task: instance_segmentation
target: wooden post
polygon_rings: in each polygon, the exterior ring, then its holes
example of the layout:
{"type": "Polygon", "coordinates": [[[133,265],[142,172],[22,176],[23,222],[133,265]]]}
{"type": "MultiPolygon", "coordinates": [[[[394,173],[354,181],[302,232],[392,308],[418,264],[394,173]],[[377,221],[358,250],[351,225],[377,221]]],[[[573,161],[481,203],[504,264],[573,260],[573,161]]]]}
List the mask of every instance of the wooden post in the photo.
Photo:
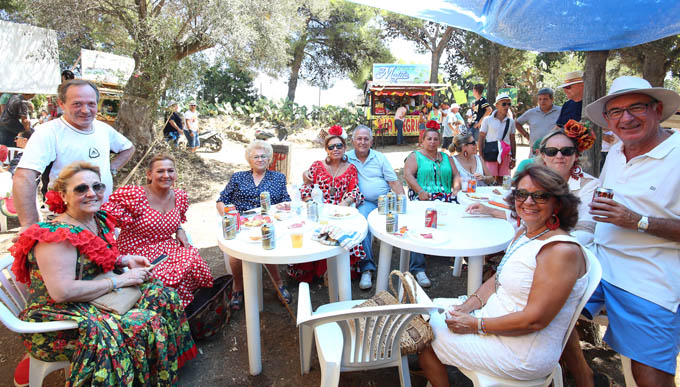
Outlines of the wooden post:
{"type": "MultiPolygon", "coordinates": [[[[585,53],[586,60],[585,63],[584,82],[583,105],[582,117],[586,118],[585,111],[585,107],[606,94],[606,63],[609,52],[607,49],[602,51],[589,51],[585,53]]],[[[584,171],[596,177],[600,175],[600,168],[602,136],[602,130],[607,128],[600,128],[593,123],[591,127],[595,133],[596,137],[595,143],[590,150],[586,151],[582,160],[582,167],[584,171]]]]}

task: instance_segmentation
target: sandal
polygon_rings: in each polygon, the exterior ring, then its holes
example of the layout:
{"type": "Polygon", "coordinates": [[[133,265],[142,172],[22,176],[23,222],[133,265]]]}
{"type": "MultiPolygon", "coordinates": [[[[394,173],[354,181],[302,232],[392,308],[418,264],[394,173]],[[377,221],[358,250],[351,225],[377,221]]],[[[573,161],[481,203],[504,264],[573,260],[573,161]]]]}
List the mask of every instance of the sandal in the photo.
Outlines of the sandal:
{"type": "Polygon", "coordinates": [[[230,302],[230,306],[232,310],[241,310],[242,304],[243,306],[244,298],[243,291],[234,291],[233,290],[232,295],[230,302]]]}
{"type": "Polygon", "coordinates": [[[285,286],[286,285],[283,285],[278,288],[279,292],[280,290],[281,296],[277,295],[282,303],[285,301],[286,304],[290,304],[293,302],[293,298],[291,294],[285,286]],[[280,297],[283,296],[283,298],[280,297]]]}

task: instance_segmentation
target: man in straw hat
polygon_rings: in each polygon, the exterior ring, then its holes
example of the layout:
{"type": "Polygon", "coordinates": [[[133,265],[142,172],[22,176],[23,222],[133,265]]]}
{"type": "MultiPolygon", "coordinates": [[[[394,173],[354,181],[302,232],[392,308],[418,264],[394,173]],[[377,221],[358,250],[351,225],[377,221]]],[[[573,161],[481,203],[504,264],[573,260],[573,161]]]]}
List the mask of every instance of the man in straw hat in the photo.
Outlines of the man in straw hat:
{"type": "Polygon", "coordinates": [[[562,107],[560,114],[556,122],[556,125],[562,127],[571,119],[578,121],[581,121],[582,103],[584,86],[583,81],[583,71],[575,71],[566,73],[564,83],[557,87],[562,88],[569,99],[562,107]]]}
{"type": "MultiPolygon", "coordinates": [[[[632,371],[638,386],[673,386],[680,343],[680,205],[680,174],[676,173],[680,161],[680,133],[661,129],[660,123],[675,113],[680,105],[680,96],[672,90],[652,87],[645,79],[623,75],[614,81],[607,95],[586,106],[586,114],[597,125],[611,130],[622,140],[612,147],[600,177],[601,186],[613,190],[613,199],[597,197],[591,202],[591,213],[597,223],[594,236],[594,249],[602,265],[603,271],[602,281],[582,312],[588,317],[594,317],[605,305],[609,323],[604,339],[614,350],[632,359],[632,371]]],[[[577,377],[592,376],[580,349],[577,335],[573,332],[564,354],[570,371],[577,377]]]]}
{"type": "Polygon", "coordinates": [[[499,94],[495,101],[496,110],[489,116],[483,119],[479,135],[478,151],[483,160],[484,159],[490,173],[496,177],[496,183],[500,185],[504,176],[510,176],[510,170],[514,168],[516,159],[515,124],[513,119],[509,116],[508,112],[512,104],[512,100],[508,94],[499,94]],[[488,159],[485,155],[485,146],[486,142],[497,142],[498,150],[497,158],[493,160],[488,159]]]}

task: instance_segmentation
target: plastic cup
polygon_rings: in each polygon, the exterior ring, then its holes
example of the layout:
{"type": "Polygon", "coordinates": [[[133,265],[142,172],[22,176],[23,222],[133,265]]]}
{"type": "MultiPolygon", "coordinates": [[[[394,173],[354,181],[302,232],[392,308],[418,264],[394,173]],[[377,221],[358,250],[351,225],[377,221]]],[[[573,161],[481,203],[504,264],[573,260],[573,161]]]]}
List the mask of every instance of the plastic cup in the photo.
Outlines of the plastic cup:
{"type": "Polygon", "coordinates": [[[294,231],[290,234],[291,236],[292,247],[295,248],[302,248],[303,244],[303,233],[300,229],[299,231],[294,231]]]}

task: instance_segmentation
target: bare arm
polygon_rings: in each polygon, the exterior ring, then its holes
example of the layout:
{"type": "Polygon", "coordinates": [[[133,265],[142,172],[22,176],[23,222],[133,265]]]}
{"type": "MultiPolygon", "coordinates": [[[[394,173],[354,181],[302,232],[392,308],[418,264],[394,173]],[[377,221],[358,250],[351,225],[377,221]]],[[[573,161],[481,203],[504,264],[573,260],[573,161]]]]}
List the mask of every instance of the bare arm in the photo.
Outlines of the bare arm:
{"type": "MultiPolygon", "coordinates": [[[[629,209],[623,205],[611,199],[601,198],[593,198],[593,200],[590,205],[591,209],[590,213],[592,214],[594,221],[614,224],[620,227],[635,230],[637,230],[637,225],[643,215],[635,212],[629,209]]],[[[662,238],[673,241],[680,242],[680,220],[676,219],[668,219],[656,217],[648,217],[648,228],[646,233],[662,238]]]]}
{"type": "Polygon", "coordinates": [[[405,193],[403,187],[400,180],[396,180],[392,181],[388,181],[388,185],[390,186],[391,190],[398,194],[404,195],[405,193]]]}
{"type": "Polygon", "coordinates": [[[405,163],[403,172],[408,186],[417,193],[418,198],[421,200],[429,200],[430,196],[428,192],[425,192],[423,188],[418,184],[416,176],[417,172],[417,162],[416,158],[415,153],[411,153],[407,158],[405,163]]]}
{"type": "Polygon", "coordinates": [[[516,140],[515,136],[511,134],[510,137],[511,155],[510,166],[509,164],[510,169],[514,169],[516,162],[516,140]]]}
{"type": "Polygon", "coordinates": [[[24,168],[17,168],[13,178],[13,196],[16,209],[22,229],[24,229],[39,221],[38,211],[36,206],[37,184],[37,179],[40,174],[38,171],[24,168]]]}
{"type": "MultiPolygon", "coordinates": [[[[38,243],[35,247],[35,257],[49,295],[57,303],[70,302],[87,302],[107,293],[112,289],[112,282],[106,279],[96,280],[76,280],[77,270],[77,252],[75,247],[65,241],[58,243],[38,243]]],[[[148,273],[147,269],[137,268],[130,270],[124,274],[115,277],[117,287],[125,287],[141,284],[148,273]]]]}
{"type": "Polygon", "coordinates": [[[515,126],[518,132],[524,137],[528,140],[530,139],[529,133],[524,129],[523,125],[519,124],[516,120],[515,122],[515,126]]]}
{"type": "Polygon", "coordinates": [[[451,184],[452,194],[456,194],[460,191],[461,187],[461,179],[460,174],[451,156],[449,155],[444,156],[448,157],[449,161],[452,171],[452,180],[451,184]]]}
{"type": "Polygon", "coordinates": [[[216,203],[216,207],[217,211],[220,216],[224,216],[224,209],[225,207],[223,202],[217,201],[216,203]]]}
{"type": "Polygon", "coordinates": [[[490,106],[487,106],[484,114],[480,120],[479,120],[475,126],[475,128],[480,128],[481,126],[481,124],[484,119],[485,118],[491,114],[493,110],[490,106]]]}
{"type": "Polygon", "coordinates": [[[135,149],[134,145],[129,148],[122,151],[115,156],[111,161],[110,165],[111,169],[120,170],[130,159],[134,153],[136,149],[135,149]]]}
{"type": "Polygon", "coordinates": [[[483,156],[483,152],[486,135],[486,132],[482,132],[480,131],[479,135],[478,148],[479,156],[484,160],[483,156]]]}

